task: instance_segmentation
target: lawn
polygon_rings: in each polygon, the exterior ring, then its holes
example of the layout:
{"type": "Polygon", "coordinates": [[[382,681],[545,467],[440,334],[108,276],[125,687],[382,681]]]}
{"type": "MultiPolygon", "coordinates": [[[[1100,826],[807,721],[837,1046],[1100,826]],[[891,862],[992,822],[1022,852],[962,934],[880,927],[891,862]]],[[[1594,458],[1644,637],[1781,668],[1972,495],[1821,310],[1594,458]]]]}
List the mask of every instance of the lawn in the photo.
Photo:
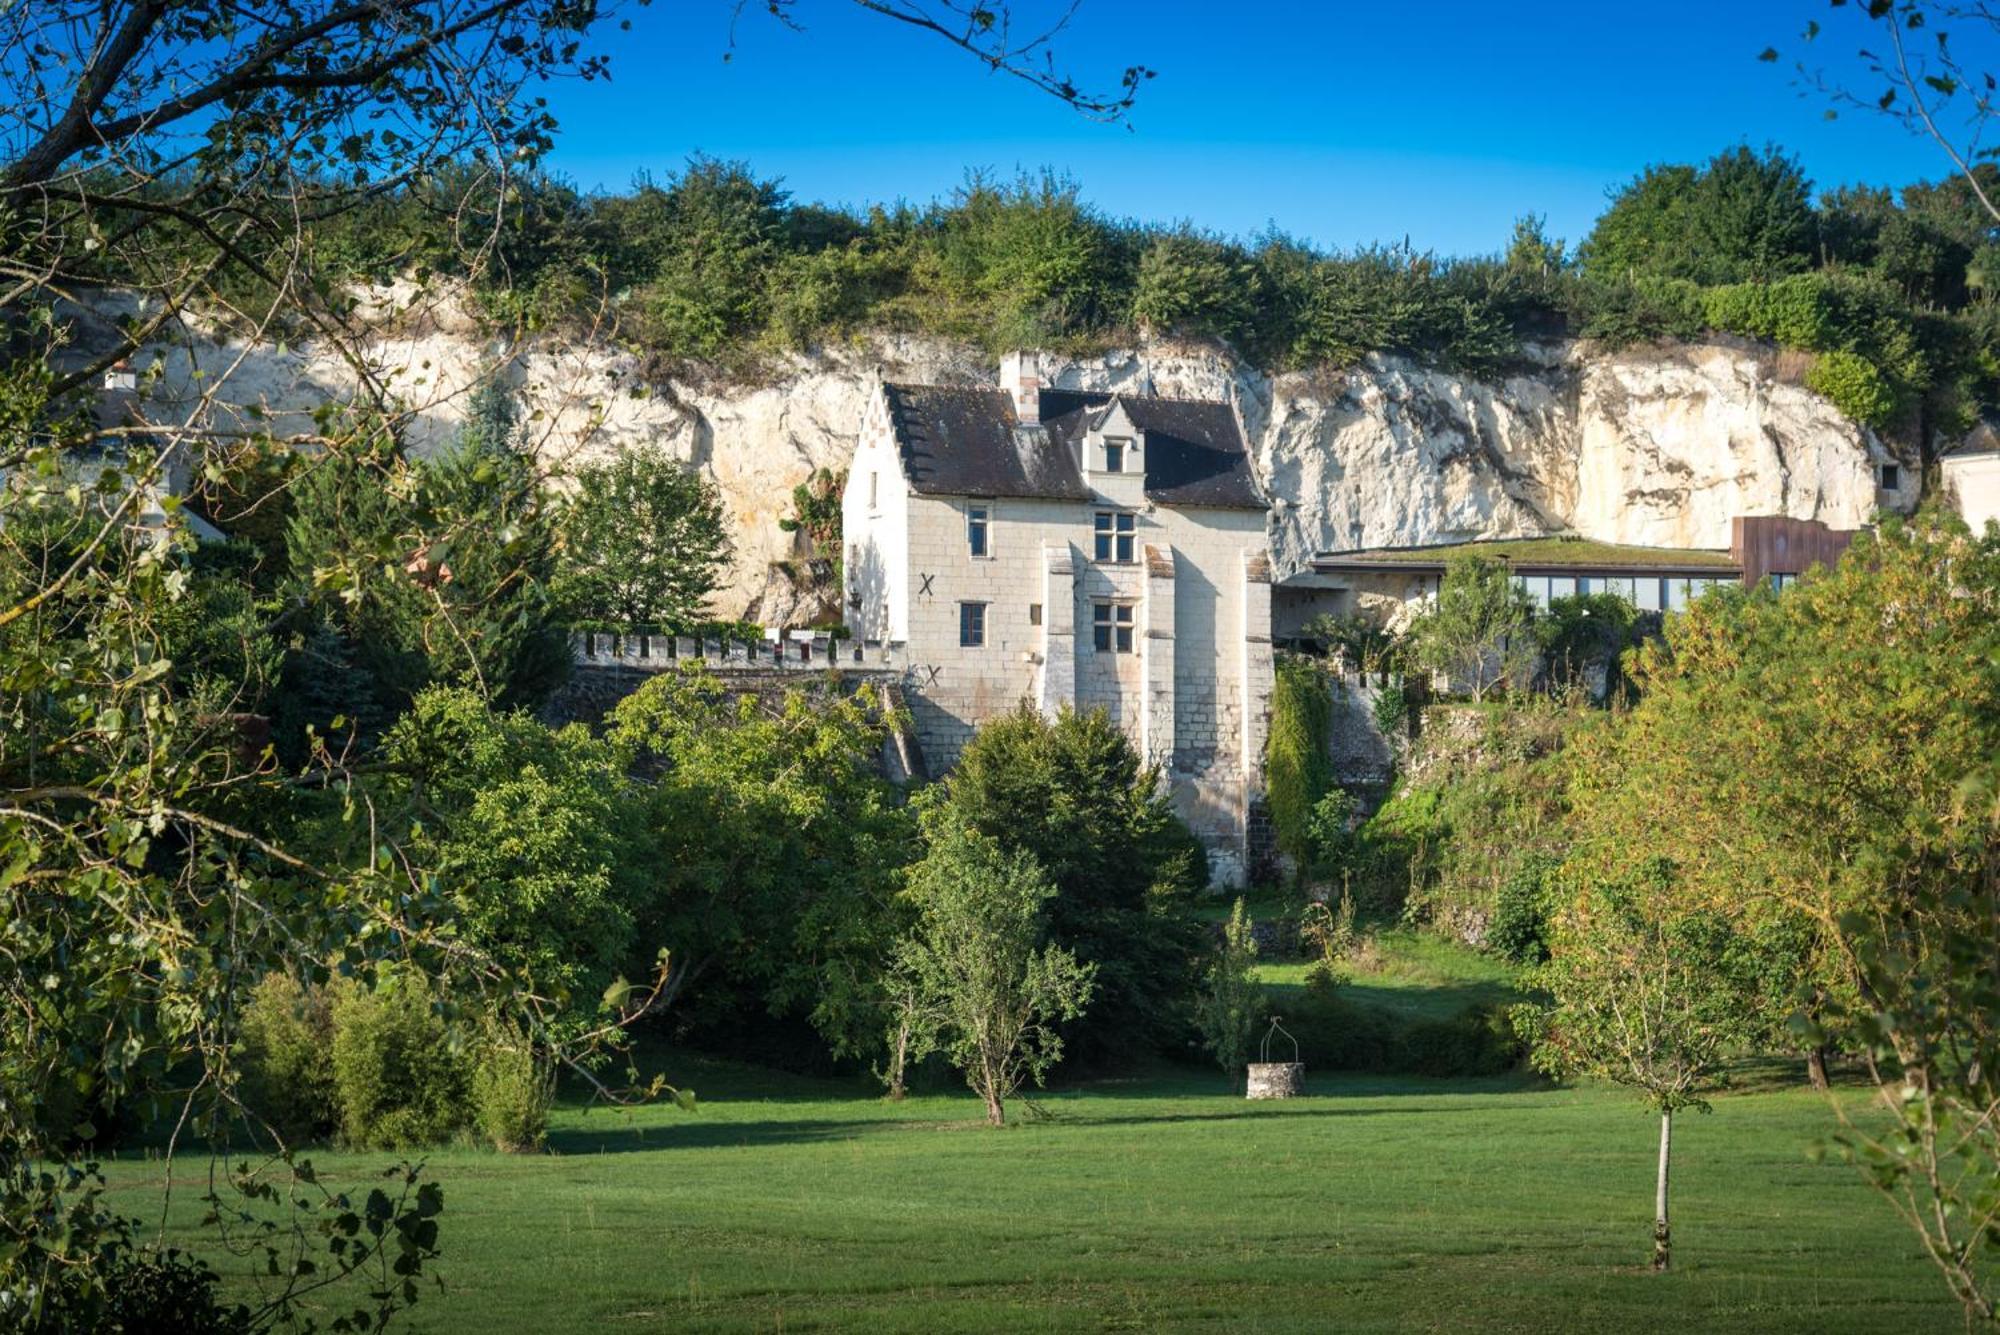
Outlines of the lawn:
{"type": "MultiPolygon", "coordinates": [[[[1827,1123],[1822,1102],[1804,1090],[1745,1092],[1718,1099],[1715,1116],[1683,1118],[1676,1170],[1677,1272],[1647,1273],[1655,1123],[1616,1090],[1554,1090],[1521,1080],[1447,1083],[1408,1078],[1317,1077],[1299,1102],[1251,1105],[1222,1091],[1219,1074],[1169,1071],[1048,1094],[1042,1119],[984,1131],[971,1098],[946,1093],[887,1105],[861,1087],[669,1054],[675,1073],[702,1091],[700,1110],[561,1111],[550,1154],[520,1158],[462,1149],[431,1155],[430,1169],[445,1185],[443,1296],[427,1295],[406,1328],[419,1331],[865,1330],[871,1332],[1112,1329],[1790,1331],[1955,1330],[1959,1319],[1920,1253],[1850,1168],[1809,1162],[1804,1147],[1827,1123]]],[[[157,1166],[128,1159],[110,1167],[124,1205],[157,1205],[157,1166]]],[[[353,1178],[393,1156],[320,1154],[322,1173],[353,1178]]]]}

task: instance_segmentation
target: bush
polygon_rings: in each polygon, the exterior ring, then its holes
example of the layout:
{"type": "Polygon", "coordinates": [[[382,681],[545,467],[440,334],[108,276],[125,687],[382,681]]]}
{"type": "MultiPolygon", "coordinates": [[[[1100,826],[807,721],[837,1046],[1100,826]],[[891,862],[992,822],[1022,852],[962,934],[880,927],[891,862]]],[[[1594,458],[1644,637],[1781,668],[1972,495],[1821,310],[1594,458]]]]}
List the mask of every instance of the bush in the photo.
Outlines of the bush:
{"type": "Polygon", "coordinates": [[[504,1152],[531,1152],[545,1145],[549,1113],[554,1097],[554,1072],[536,1053],[528,1036],[512,1025],[496,1025],[488,1030],[474,1070],[472,1089],[475,1123],[481,1136],[504,1152]]]}
{"type": "Polygon", "coordinates": [[[1266,743],[1266,793],[1276,842],[1302,874],[1309,874],[1315,861],[1311,821],[1318,802],[1334,786],[1326,740],[1331,714],[1330,683],[1313,664],[1291,656],[1279,659],[1270,706],[1270,723],[1266,743]]]}
{"type": "Polygon", "coordinates": [[[119,1264],[107,1283],[106,1329],[126,1335],[236,1335],[256,1328],[247,1309],[241,1306],[223,1307],[215,1293],[220,1279],[209,1266],[172,1248],[161,1253],[139,1253],[119,1264]]]}
{"type": "Polygon", "coordinates": [[[1140,259],[1132,310],[1135,321],[1151,330],[1237,339],[1255,320],[1255,271],[1238,248],[1187,230],[1156,237],[1140,259]]]}
{"type": "Polygon", "coordinates": [[[1414,1073],[1440,1077],[1480,1077],[1500,1074],[1517,1067],[1526,1053],[1505,1008],[1482,1003],[1447,1019],[1417,1020],[1401,1034],[1401,1068],[1414,1073]]]}
{"type": "Polygon", "coordinates": [[[243,1097],[248,1107],[288,1145],[329,1138],[340,1126],[338,1091],[332,1056],[334,1036],[334,994],[327,988],[306,987],[290,976],[273,973],[256,986],[242,1020],[239,1055],[243,1070],[243,1097]]]}
{"type": "Polygon", "coordinates": [[[429,988],[415,975],[404,973],[382,977],[373,988],[346,988],[334,1006],[333,1068],[339,1094],[342,1139],[353,1148],[390,1148],[434,1145],[448,1141],[465,1129],[472,1117],[468,1063],[444,1018],[436,1011],[429,988]]]}
{"type": "Polygon", "coordinates": [[[1558,863],[1545,853],[1530,853],[1500,887],[1485,942],[1490,950],[1513,963],[1531,965],[1545,963],[1549,955],[1547,940],[1552,903],[1552,876],[1558,863]]]}
{"type": "Polygon", "coordinates": [[[1806,386],[1831,401],[1845,416],[1858,423],[1873,427],[1885,426],[1897,409],[1897,396],[1880,371],[1866,358],[1854,352],[1837,350],[1822,354],[1806,374],[1806,386]]]}

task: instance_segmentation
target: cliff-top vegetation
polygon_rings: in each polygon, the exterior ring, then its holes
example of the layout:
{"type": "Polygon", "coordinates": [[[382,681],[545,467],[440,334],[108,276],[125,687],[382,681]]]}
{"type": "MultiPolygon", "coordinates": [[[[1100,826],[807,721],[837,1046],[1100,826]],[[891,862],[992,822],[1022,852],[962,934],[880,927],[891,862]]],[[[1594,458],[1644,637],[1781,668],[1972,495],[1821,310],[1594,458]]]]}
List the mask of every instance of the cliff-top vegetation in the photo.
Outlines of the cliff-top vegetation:
{"type": "Polygon", "coordinates": [[[1737,146],[1700,165],[1660,164],[1615,191],[1592,232],[1572,249],[1523,217],[1501,254],[1453,259],[1391,245],[1334,252],[1274,230],[1247,239],[1109,217],[1087,203],[1076,180],[1044,172],[1005,180],[975,174],[947,200],[852,209],[799,201],[748,165],[703,158],[618,193],[586,193],[554,176],[522,176],[496,195],[473,168],[443,172],[318,226],[310,252],[322,287],[444,273],[469,280],[480,312],[500,326],[524,329],[608,329],[666,367],[699,361],[747,370],[761,353],[809,348],[862,331],[926,333],[986,346],[1098,350],[1146,333],[1220,341],[1268,369],[1337,369],[1373,352],[1392,352],[1486,377],[1520,366],[1525,341],[1575,335],[1615,346],[1728,333],[1814,354],[1804,377],[1856,421],[1880,428],[1963,430],[1979,407],[2000,401],[2000,320],[1991,297],[2000,260],[1991,220],[1964,179],[1890,189],[1838,188],[1819,195],[1791,157],[1737,146]]]}

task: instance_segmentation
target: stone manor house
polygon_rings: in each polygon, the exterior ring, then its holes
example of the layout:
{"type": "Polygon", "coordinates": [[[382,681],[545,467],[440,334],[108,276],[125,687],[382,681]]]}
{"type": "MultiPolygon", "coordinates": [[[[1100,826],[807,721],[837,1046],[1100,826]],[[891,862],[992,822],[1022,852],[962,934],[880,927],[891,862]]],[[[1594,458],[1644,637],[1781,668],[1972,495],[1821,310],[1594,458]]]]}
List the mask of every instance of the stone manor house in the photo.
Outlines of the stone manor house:
{"type": "Polygon", "coordinates": [[[1007,356],[998,389],[882,384],[869,402],[843,498],[847,624],[858,639],[903,646],[909,709],[928,764],[948,770],[977,725],[1028,702],[1052,716],[1062,706],[1102,709],[1167,776],[1176,805],[1208,848],[1217,881],[1240,883],[1247,868],[1252,807],[1258,797],[1273,669],[1265,501],[1253,477],[1243,425],[1232,404],[1043,388],[1031,357],[1007,356]]]}

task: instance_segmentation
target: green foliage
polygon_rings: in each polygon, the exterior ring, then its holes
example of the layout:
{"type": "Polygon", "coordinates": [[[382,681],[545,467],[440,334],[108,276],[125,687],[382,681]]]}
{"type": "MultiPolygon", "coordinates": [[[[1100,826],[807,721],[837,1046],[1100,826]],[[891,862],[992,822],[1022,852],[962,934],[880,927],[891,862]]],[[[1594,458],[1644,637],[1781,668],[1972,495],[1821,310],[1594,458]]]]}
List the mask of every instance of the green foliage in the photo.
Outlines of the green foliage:
{"type": "Polygon", "coordinates": [[[1806,385],[1831,401],[1849,418],[1868,426],[1881,427],[1888,425],[1899,406],[1898,397],[1872,362],[1853,352],[1834,350],[1818,357],[1806,375],[1806,385]]]}
{"type": "Polygon", "coordinates": [[[836,588],[846,587],[842,572],[844,556],[842,535],[844,490],[847,470],[818,469],[807,481],[794,487],[792,495],[792,513],[779,520],[781,531],[806,533],[814,552],[831,562],[831,584],[836,588]]]}
{"type": "Polygon", "coordinates": [[[1608,276],[1678,278],[1710,283],[1773,278],[1805,268],[1812,260],[1815,225],[1809,184],[1797,163],[1774,148],[1758,154],[1742,145],[1718,155],[1702,167],[1668,166],[1651,168],[1617,195],[1579,251],[1586,272],[1608,276]]]}
{"type": "Polygon", "coordinates": [[[759,1002],[772,1014],[806,1017],[838,1053],[871,1049],[882,1029],[879,968],[902,923],[893,895],[914,852],[915,827],[897,792],[880,777],[876,764],[890,726],[900,726],[867,686],[849,693],[836,681],[795,688],[774,704],[732,694],[710,673],[688,671],[655,676],[611,711],[608,734],[618,773],[641,772],[652,777],[642,796],[643,854],[634,862],[653,882],[637,919],[639,941],[672,946],[672,969],[663,1001],[678,1005],[689,979],[702,979],[695,1007],[717,1024],[759,1002]]]}
{"type": "Polygon", "coordinates": [[[1209,963],[1206,987],[1197,999],[1194,1017],[1204,1045],[1225,1072],[1232,1076],[1247,1064],[1266,1008],[1263,994],[1252,975],[1257,952],[1252,923],[1239,896],[1224,927],[1221,945],[1209,963]]]}
{"type": "Polygon", "coordinates": [[[1555,878],[1560,864],[1550,855],[1537,851],[1524,858],[1501,882],[1484,944],[1495,953],[1516,964],[1539,965],[1548,961],[1551,916],[1559,906],[1559,892],[1555,878]]]}
{"type": "Polygon", "coordinates": [[[1545,679],[1551,690],[1578,686],[1590,671],[1602,670],[1606,696],[1617,694],[1623,684],[1622,661],[1625,654],[1637,646],[1645,636],[1640,614],[1625,597],[1609,593],[1590,593],[1554,598],[1536,623],[1545,679]]]}
{"type": "Polygon", "coordinates": [[[785,193],[774,182],[756,179],[746,165],[698,157],[657,196],[650,247],[658,266],[639,293],[647,340],[671,356],[711,357],[763,324],[767,273],[776,257],[784,220],[785,193]]]}
{"type": "Polygon", "coordinates": [[[328,1139],[340,1124],[338,1088],[332,1061],[334,991],[304,986],[288,974],[272,973],[256,986],[243,1015],[237,1056],[243,1071],[242,1093],[248,1107],[288,1146],[328,1139]]]}
{"type": "Polygon", "coordinates": [[[941,1050],[985,1103],[989,1125],[1003,1124],[1005,1102],[1027,1078],[1039,1084],[1064,1050],[1056,1025],[1079,1018],[1092,997],[1097,969],[1059,945],[1047,944],[1046,904],[1058,891],[1028,852],[1011,851],[959,823],[954,813],[943,807],[926,826],[928,851],[910,873],[908,891],[915,923],[897,947],[894,967],[936,1011],[941,1050]]]}
{"type": "Polygon", "coordinates": [[[586,466],[576,475],[576,488],[559,513],[560,554],[556,594],[571,623],[621,629],[657,627],[684,633],[702,622],[731,547],[720,501],[712,485],[659,448],[622,451],[606,462],[586,466]]]}
{"type": "Polygon", "coordinates": [[[1375,699],[1371,709],[1377,725],[1386,737],[1394,738],[1406,731],[1410,714],[1409,700],[1404,687],[1400,683],[1381,688],[1375,699]]]}
{"type": "Polygon", "coordinates": [[[1304,875],[1312,873],[1316,860],[1312,824],[1315,807],[1334,785],[1326,744],[1331,714],[1330,681],[1314,666],[1301,658],[1285,657],[1278,661],[1272,694],[1265,757],[1266,797],[1278,846],[1304,875]]]}
{"type": "Polygon", "coordinates": [[[1252,325],[1256,312],[1256,270],[1241,249],[1187,229],[1156,236],[1141,256],[1132,301],[1132,317],[1141,327],[1160,332],[1210,336],[1239,342],[1252,325]]]}
{"type": "Polygon", "coordinates": [[[1435,600],[1425,606],[1408,630],[1411,655],[1421,667],[1444,674],[1451,687],[1469,689],[1475,701],[1482,700],[1495,685],[1505,683],[1517,690],[1526,686],[1536,655],[1532,626],[1535,605],[1518,586],[1505,566],[1477,553],[1459,553],[1450,557],[1435,600]]]}
{"type": "Polygon", "coordinates": [[[384,756],[407,787],[406,801],[423,818],[410,846],[423,865],[432,868],[455,909],[458,932],[520,986],[545,1001],[542,1019],[561,1033],[583,1032],[603,1022],[604,994],[621,975],[638,964],[637,977],[649,973],[635,925],[656,900],[641,823],[643,807],[612,747],[579,724],[555,731],[526,714],[498,712],[469,691],[433,689],[419,695],[385,740],[384,756]]]}
{"type": "Polygon", "coordinates": [[[541,1149],[546,1141],[549,1115],[555,1096],[555,1071],[527,1031],[504,1021],[490,1024],[484,1032],[471,1079],[472,1119],[481,1137],[503,1152],[527,1152],[541,1149]]]}
{"type": "Polygon", "coordinates": [[[247,1335],[257,1328],[249,1309],[241,1304],[225,1306],[217,1292],[221,1278],[204,1262],[170,1248],[163,1251],[137,1251],[119,1266],[110,1284],[110,1301],[105,1316],[107,1330],[130,1333],[147,1332],[157,1335],[247,1335]]]}
{"type": "Polygon", "coordinates": [[[342,988],[333,1005],[332,1065],[341,1107],[341,1139],[356,1148],[396,1148],[432,1146],[450,1141],[466,1128],[470,1119],[471,1059],[458,1042],[421,975],[406,971],[381,976],[373,987],[342,988]]]}
{"type": "Polygon", "coordinates": [[[958,298],[978,301],[993,322],[992,337],[1005,345],[1022,347],[1061,341],[1064,336],[1103,325],[1118,305],[1114,298],[1116,256],[1122,242],[1081,200],[1079,184],[1068,178],[1045,172],[1001,187],[977,177],[960,193],[942,228],[936,262],[948,287],[958,298]]]}
{"type": "Polygon", "coordinates": [[[1311,619],[1301,629],[1301,638],[1316,641],[1331,655],[1343,662],[1347,669],[1370,677],[1395,667],[1399,647],[1395,637],[1378,619],[1359,613],[1340,615],[1322,614],[1311,619]]]}
{"type": "Polygon", "coordinates": [[[953,818],[1015,852],[1027,853],[1046,873],[1059,892],[1048,907],[1049,939],[1096,969],[1096,996],[1087,1019],[1064,1030],[1072,1054],[1089,1063],[1183,1048],[1190,1002],[1198,987],[1203,950],[1193,904],[1207,882],[1205,852],[1172,807],[1157,770],[1144,764],[1129,739],[1101,712],[1063,711],[1053,722],[1026,706],[986,723],[968,744],[944,787],[944,804],[953,818]]]}

